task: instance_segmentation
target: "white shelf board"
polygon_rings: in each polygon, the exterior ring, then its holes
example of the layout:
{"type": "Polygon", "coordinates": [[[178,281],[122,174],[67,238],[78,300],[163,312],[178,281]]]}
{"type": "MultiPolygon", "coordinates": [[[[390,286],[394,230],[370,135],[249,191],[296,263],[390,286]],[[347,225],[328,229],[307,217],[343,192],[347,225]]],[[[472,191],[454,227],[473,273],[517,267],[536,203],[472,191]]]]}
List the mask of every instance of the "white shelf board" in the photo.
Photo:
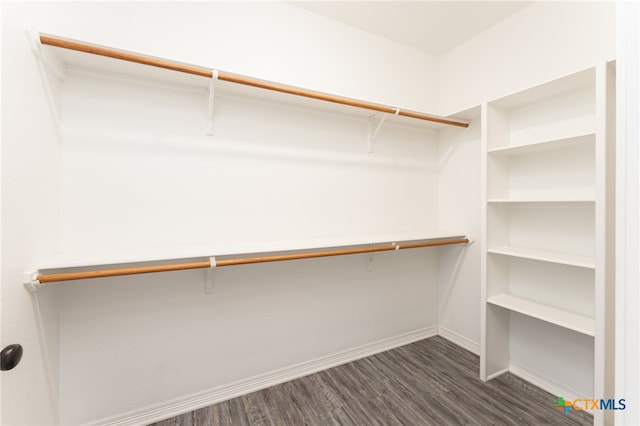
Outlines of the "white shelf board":
{"type": "Polygon", "coordinates": [[[580,256],[562,253],[553,252],[517,247],[503,246],[487,249],[488,253],[527,259],[578,267],[590,269],[595,269],[595,259],[592,257],[580,256]]]}
{"type": "Polygon", "coordinates": [[[581,134],[569,137],[557,139],[549,139],[526,143],[519,145],[511,145],[497,148],[489,149],[487,154],[496,156],[527,155],[546,152],[551,153],[561,148],[566,148],[578,145],[588,144],[591,143],[594,150],[595,148],[595,133],[589,132],[590,133],[581,134]]]}
{"type": "Polygon", "coordinates": [[[511,311],[516,312],[568,329],[590,336],[595,336],[595,320],[590,318],[551,307],[507,294],[501,294],[488,298],[487,303],[507,309],[511,311]]]}
{"type": "Polygon", "coordinates": [[[410,233],[378,234],[336,237],[323,239],[289,240],[261,242],[226,243],[217,243],[182,246],[141,248],[96,252],[63,253],[41,262],[35,265],[37,270],[57,270],[61,269],[93,267],[136,263],[170,261],[186,259],[190,259],[229,256],[238,256],[251,254],[301,251],[343,247],[350,247],[422,241],[451,238],[460,238],[465,237],[465,233],[447,232],[418,232],[410,233]]]}
{"type": "MultiPolygon", "coordinates": [[[[72,72],[89,74],[104,78],[110,78],[134,80],[142,84],[166,85],[201,92],[205,95],[209,90],[210,78],[127,61],[43,44],[42,48],[50,62],[60,63],[64,69],[63,73],[72,72]]],[[[288,105],[309,110],[358,118],[365,120],[377,113],[373,110],[288,94],[266,89],[219,80],[214,83],[216,98],[230,97],[248,99],[264,103],[288,105]]],[[[387,115],[386,123],[423,129],[435,130],[451,127],[445,124],[424,120],[390,114],[380,113],[380,116],[387,115]]],[[[369,102],[365,100],[354,99],[342,94],[329,94],[353,100],[369,102]]],[[[406,111],[418,112],[405,108],[401,105],[384,105],[391,107],[396,107],[406,111]]],[[[190,64],[182,63],[208,69],[215,69],[197,64],[190,64]]],[[[316,91],[312,88],[300,88],[305,90],[316,91]]],[[[438,115],[423,112],[419,112],[436,116],[438,115]]],[[[455,119],[455,117],[441,117],[455,119]]]]}
{"type": "Polygon", "coordinates": [[[550,81],[523,91],[496,99],[490,101],[490,104],[499,108],[508,109],[514,109],[529,105],[569,93],[592,88],[595,84],[595,68],[591,67],[584,70],[562,78],[550,81]]]}
{"type": "Polygon", "coordinates": [[[591,204],[595,203],[595,198],[578,198],[574,199],[566,198],[559,199],[545,198],[519,198],[521,199],[513,198],[491,198],[486,201],[489,203],[493,203],[500,204],[498,203],[513,204],[554,204],[552,203],[561,204],[574,204],[578,203],[591,204]]]}

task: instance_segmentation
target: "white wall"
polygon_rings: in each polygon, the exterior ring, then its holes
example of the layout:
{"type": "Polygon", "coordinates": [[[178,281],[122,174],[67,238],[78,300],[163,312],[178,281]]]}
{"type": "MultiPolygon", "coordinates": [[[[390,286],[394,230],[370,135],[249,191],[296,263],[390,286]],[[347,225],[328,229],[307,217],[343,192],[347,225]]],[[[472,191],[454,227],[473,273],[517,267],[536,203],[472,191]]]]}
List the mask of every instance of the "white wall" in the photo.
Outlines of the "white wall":
{"type": "MultiPolygon", "coordinates": [[[[439,223],[444,229],[459,227],[473,238],[481,238],[480,228],[481,206],[480,200],[481,192],[480,157],[481,153],[479,107],[462,114],[460,118],[466,119],[471,125],[465,130],[449,129],[440,131],[438,144],[439,150],[438,181],[439,223]]],[[[438,263],[439,283],[438,321],[440,334],[472,352],[479,354],[480,329],[478,325],[480,292],[480,242],[475,242],[466,247],[452,246],[440,250],[438,263]],[[477,317],[472,316],[477,313],[477,317]]]]}
{"type": "Polygon", "coordinates": [[[615,59],[615,1],[561,1],[557,2],[537,1],[470,40],[439,57],[439,75],[438,82],[439,100],[438,111],[442,114],[451,114],[478,105],[484,101],[492,100],[590,67],[597,63],[615,59]]]}
{"type": "MultiPolygon", "coordinates": [[[[367,120],[305,112],[298,109],[221,96],[216,101],[215,137],[208,137],[202,132],[204,96],[69,73],[64,87],[61,168],[61,245],[67,253],[213,243],[220,246],[247,243],[261,244],[324,240],[431,229],[437,222],[437,144],[433,135],[415,129],[386,127],[376,142],[374,154],[367,154],[364,137],[367,120]]],[[[204,271],[60,285],[60,394],[62,423],[75,424],[178,398],[436,324],[436,251],[375,255],[373,272],[367,272],[366,256],[216,270],[214,294],[204,295],[204,271]]]]}
{"type": "MultiPolygon", "coordinates": [[[[1,323],[2,347],[14,343],[22,344],[24,353],[21,363],[11,371],[2,372],[0,393],[2,409],[0,423],[9,425],[28,424],[51,424],[57,421],[57,393],[58,360],[57,339],[58,329],[56,289],[47,289],[32,298],[23,286],[23,272],[30,270],[39,259],[50,256],[57,251],[59,211],[58,158],[58,140],[54,122],[40,77],[36,61],[30,50],[24,28],[24,21],[12,19],[16,11],[11,4],[2,4],[2,100],[1,187],[2,221],[0,225],[1,235],[1,290],[2,312],[1,323]]],[[[39,9],[34,10],[41,17],[39,9]]]]}
{"type": "Polygon", "coordinates": [[[434,157],[437,149],[434,136],[417,129],[388,126],[379,134],[372,155],[366,149],[366,118],[340,117],[324,112],[308,113],[296,106],[276,105],[220,94],[215,105],[215,137],[206,136],[204,132],[206,95],[101,78],[69,72],[65,85],[62,109],[64,114],[62,155],[61,238],[63,252],[80,252],[214,243],[227,245],[239,242],[260,243],[313,240],[435,229],[437,222],[435,203],[437,167],[434,157]]]}
{"type": "Polygon", "coordinates": [[[638,140],[640,134],[638,120],[640,113],[640,30],[637,25],[640,18],[640,5],[636,2],[621,2],[617,14],[618,23],[617,98],[616,110],[617,118],[617,150],[616,237],[616,278],[615,393],[617,398],[626,398],[628,410],[615,412],[615,424],[626,425],[640,424],[640,412],[637,408],[640,403],[640,374],[638,362],[640,355],[640,316],[638,312],[640,301],[640,265],[638,261],[640,254],[640,174],[639,169],[640,155],[638,140]]]}
{"type": "MultiPolygon", "coordinates": [[[[17,3],[3,6],[4,78],[16,87],[3,92],[3,121],[12,121],[2,132],[3,188],[3,340],[9,331],[26,343],[38,337],[28,296],[20,284],[21,272],[58,250],[86,252],[205,243],[255,243],[292,240],[301,241],[433,229],[437,223],[437,135],[407,127],[385,126],[377,139],[374,154],[366,153],[366,120],[264,105],[229,96],[216,100],[216,135],[204,136],[206,94],[69,73],[63,85],[60,111],[62,139],[59,148],[34,61],[22,29],[29,24],[36,30],[338,94],[427,111],[435,109],[436,60],[427,54],[360,32],[282,3],[74,3],[17,3]],[[52,210],[23,209],[43,199],[52,210]],[[35,173],[30,166],[47,160],[49,165],[35,173]],[[45,133],[25,137],[25,130],[45,133]]],[[[31,365],[51,359],[62,424],[91,423],[218,388],[265,373],[437,325],[437,250],[419,250],[375,255],[373,271],[367,271],[367,257],[357,256],[215,270],[215,293],[204,295],[204,271],[196,271],[56,285],[58,299],[39,301],[54,319],[42,335],[50,342],[43,356],[29,346],[23,362],[15,372],[23,380],[10,383],[3,378],[3,424],[51,424],[57,414],[24,406],[46,407],[45,372],[31,365]],[[30,394],[15,406],[13,395],[30,394]]]]}

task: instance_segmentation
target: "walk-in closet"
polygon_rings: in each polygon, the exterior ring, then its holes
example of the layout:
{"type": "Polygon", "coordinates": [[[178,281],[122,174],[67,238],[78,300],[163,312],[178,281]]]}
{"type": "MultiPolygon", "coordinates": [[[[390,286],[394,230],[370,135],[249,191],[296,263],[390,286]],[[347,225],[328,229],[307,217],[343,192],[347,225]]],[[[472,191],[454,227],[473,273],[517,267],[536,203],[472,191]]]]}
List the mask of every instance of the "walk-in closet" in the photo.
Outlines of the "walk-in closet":
{"type": "Polygon", "coordinates": [[[496,424],[631,425],[639,423],[638,340],[638,126],[638,5],[632,2],[533,1],[295,2],[273,0],[180,2],[2,2],[1,282],[1,423],[6,425],[395,424],[496,424]]]}

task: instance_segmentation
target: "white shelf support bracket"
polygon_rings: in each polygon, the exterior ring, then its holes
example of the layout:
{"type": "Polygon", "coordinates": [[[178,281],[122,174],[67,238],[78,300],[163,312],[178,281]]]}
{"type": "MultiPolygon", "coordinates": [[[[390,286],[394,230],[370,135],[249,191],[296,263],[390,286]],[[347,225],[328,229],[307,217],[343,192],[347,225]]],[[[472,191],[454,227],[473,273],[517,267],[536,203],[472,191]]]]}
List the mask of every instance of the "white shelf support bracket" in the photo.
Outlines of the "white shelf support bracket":
{"type": "Polygon", "coordinates": [[[205,290],[205,294],[213,294],[213,290],[214,268],[216,267],[216,262],[215,257],[210,257],[210,267],[207,269],[206,274],[205,290]]]}
{"type": "Polygon", "coordinates": [[[215,87],[218,80],[218,70],[212,70],[212,77],[210,81],[209,88],[208,106],[207,115],[207,135],[214,135],[214,117],[215,95],[215,87]]]}
{"type": "MultiPolygon", "coordinates": [[[[368,130],[367,143],[368,141],[367,150],[369,154],[373,152],[374,141],[380,130],[382,126],[385,121],[390,115],[384,113],[382,114],[375,114],[369,117],[368,122],[368,130]],[[376,119],[380,117],[378,122],[376,124],[376,119]]],[[[400,111],[400,108],[395,108],[395,112],[394,115],[398,115],[400,111]]]]}
{"type": "Polygon", "coordinates": [[[27,290],[31,293],[35,293],[41,287],[41,283],[37,279],[38,271],[30,271],[24,273],[23,284],[27,290]]]}
{"type": "Polygon", "coordinates": [[[466,244],[467,247],[470,246],[475,243],[475,236],[471,235],[469,235],[465,237],[469,240],[466,244]]]}
{"type": "Polygon", "coordinates": [[[27,35],[32,51],[38,62],[39,73],[49,102],[52,115],[58,130],[60,129],[60,124],[59,103],[53,93],[50,74],[52,74],[62,82],[65,78],[65,66],[58,58],[51,55],[47,55],[44,50],[40,38],[40,34],[30,28],[26,28],[27,35]]]}
{"type": "Polygon", "coordinates": [[[58,59],[46,54],[40,39],[40,33],[29,28],[27,30],[27,35],[30,45],[32,51],[41,64],[56,75],[60,80],[64,80],[66,78],[65,65],[58,59]]]}

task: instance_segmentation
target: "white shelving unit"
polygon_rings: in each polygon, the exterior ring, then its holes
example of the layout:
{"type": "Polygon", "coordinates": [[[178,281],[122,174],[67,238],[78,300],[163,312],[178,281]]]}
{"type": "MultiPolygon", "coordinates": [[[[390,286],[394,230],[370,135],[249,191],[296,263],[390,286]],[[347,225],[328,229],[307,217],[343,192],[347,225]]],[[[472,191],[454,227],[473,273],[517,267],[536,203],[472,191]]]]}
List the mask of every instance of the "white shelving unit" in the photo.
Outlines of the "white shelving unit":
{"type": "MultiPolygon", "coordinates": [[[[613,64],[604,64],[486,104],[483,108],[484,224],[482,290],[481,376],[485,381],[509,371],[516,373],[526,372],[526,379],[566,399],[612,397],[612,355],[608,344],[613,332],[610,317],[613,284],[611,243],[613,236],[613,217],[610,212],[613,190],[611,149],[613,121],[613,64]],[[575,370],[584,376],[576,379],[575,370]]],[[[606,422],[604,415],[598,412],[593,415],[596,425],[606,422]]]]}

